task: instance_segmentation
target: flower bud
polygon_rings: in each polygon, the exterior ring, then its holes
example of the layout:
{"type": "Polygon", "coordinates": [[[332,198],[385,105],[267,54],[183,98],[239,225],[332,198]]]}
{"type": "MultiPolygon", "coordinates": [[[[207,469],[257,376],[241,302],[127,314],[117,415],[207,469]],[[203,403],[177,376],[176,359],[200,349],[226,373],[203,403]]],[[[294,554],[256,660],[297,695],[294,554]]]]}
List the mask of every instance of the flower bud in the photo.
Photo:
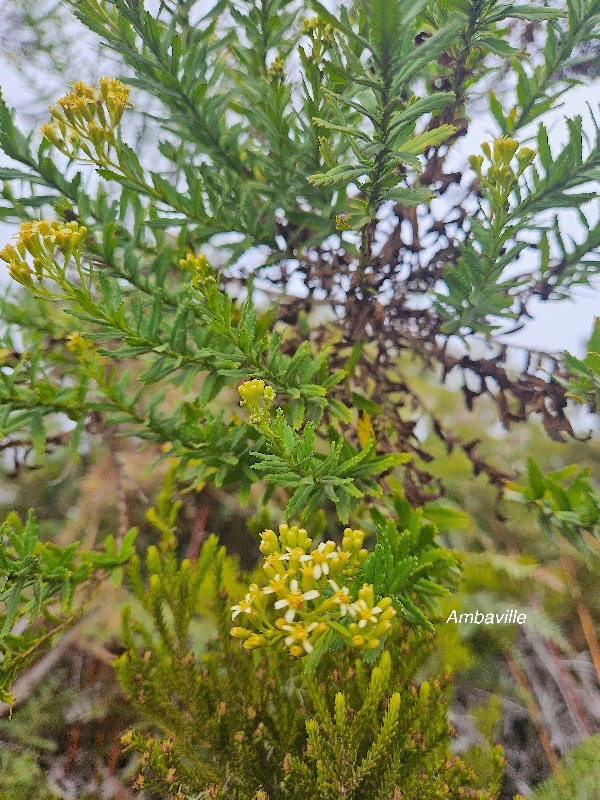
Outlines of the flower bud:
{"type": "Polygon", "coordinates": [[[530,148],[524,147],[519,150],[517,154],[518,168],[518,175],[521,175],[534,160],[536,156],[536,152],[530,148]]]}
{"type": "Polygon", "coordinates": [[[279,541],[274,531],[270,529],[267,529],[260,534],[261,538],[261,542],[259,548],[261,552],[264,556],[274,553],[279,552],[279,541]]]}
{"type": "Polygon", "coordinates": [[[243,643],[243,647],[247,649],[255,649],[264,646],[268,643],[266,637],[262,635],[256,634],[251,634],[243,643]]]}
{"type": "Polygon", "coordinates": [[[231,627],[230,634],[234,637],[243,639],[247,639],[253,635],[251,631],[245,628],[237,626],[238,627],[231,627]]]}
{"type": "Polygon", "coordinates": [[[508,166],[519,148],[519,143],[514,139],[507,137],[502,137],[494,140],[494,160],[508,166]]]}

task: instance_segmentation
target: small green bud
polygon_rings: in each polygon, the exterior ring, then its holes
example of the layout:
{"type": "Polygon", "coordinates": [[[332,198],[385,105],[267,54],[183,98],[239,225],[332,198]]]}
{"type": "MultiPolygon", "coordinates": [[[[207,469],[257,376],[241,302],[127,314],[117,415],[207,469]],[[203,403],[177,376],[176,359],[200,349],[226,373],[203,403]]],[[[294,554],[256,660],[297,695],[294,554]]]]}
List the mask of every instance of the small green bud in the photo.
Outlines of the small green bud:
{"type": "Polygon", "coordinates": [[[518,166],[519,164],[518,173],[519,175],[523,173],[526,168],[533,162],[536,156],[536,152],[530,148],[524,147],[518,151],[517,156],[518,166]]]}
{"type": "Polygon", "coordinates": [[[261,538],[261,543],[259,547],[260,551],[266,556],[272,553],[279,552],[279,542],[277,537],[273,530],[267,529],[260,534],[261,538]]]}

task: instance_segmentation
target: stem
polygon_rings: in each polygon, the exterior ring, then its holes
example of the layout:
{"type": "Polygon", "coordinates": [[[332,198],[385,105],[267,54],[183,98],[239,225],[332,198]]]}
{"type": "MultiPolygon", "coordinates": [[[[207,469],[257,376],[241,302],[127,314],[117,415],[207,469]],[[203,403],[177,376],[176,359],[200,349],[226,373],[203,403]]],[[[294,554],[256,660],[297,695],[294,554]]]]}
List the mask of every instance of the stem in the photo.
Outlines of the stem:
{"type": "Polygon", "coordinates": [[[527,708],[536,728],[542,746],[552,771],[558,778],[561,775],[559,762],[554,752],[548,735],[544,727],[540,711],[530,690],[528,681],[526,676],[510,652],[505,648],[504,653],[508,665],[512,675],[522,692],[527,708]]]}
{"type": "Polygon", "coordinates": [[[583,601],[580,588],[578,584],[574,560],[565,550],[561,541],[561,552],[560,559],[566,578],[566,583],[569,589],[570,595],[574,602],[577,615],[580,621],[581,627],[590,652],[595,669],[599,684],[600,682],[600,644],[596,635],[594,623],[587,607],[583,601]]]}

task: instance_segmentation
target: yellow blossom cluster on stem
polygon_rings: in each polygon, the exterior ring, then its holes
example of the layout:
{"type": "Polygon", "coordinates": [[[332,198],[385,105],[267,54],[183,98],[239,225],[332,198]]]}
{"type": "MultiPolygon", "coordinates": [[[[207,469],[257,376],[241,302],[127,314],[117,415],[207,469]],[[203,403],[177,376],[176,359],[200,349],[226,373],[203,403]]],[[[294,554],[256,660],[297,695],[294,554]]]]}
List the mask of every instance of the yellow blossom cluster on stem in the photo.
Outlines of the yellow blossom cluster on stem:
{"type": "Polygon", "coordinates": [[[75,222],[64,223],[57,221],[37,220],[23,223],[20,228],[15,245],[7,244],[0,252],[0,259],[6,263],[11,277],[18,282],[31,288],[34,274],[40,280],[44,277],[54,277],[56,268],[63,273],[72,258],[78,266],[80,259],[87,228],[75,222]],[[59,258],[62,264],[58,264],[59,258]]]}
{"type": "Polygon", "coordinates": [[[476,173],[482,185],[497,193],[499,197],[507,197],[515,187],[519,178],[535,158],[535,151],[527,147],[519,147],[518,141],[508,137],[501,137],[494,140],[491,146],[487,142],[482,145],[482,150],[490,163],[488,169],[484,172],[484,156],[469,156],[469,163],[476,173]],[[517,163],[516,171],[511,165],[515,156],[517,163]]]}
{"type": "Polygon", "coordinates": [[[192,277],[192,286],[199,289],[201,286],[210,282],[216,285],[216,279],[212,274],[207,260],[205,254],[198,254],[188,253],[185,259],[179,260],[179,267],[183,270],[189,273],[192,277]]]}
{"type": "Polygon", "coordinates": [[[129,88],[119,80],[103,76],[97,89],[80,81],[71,84],[72,91],[58,100],[57,104],[49,107],[52,120],[41,127],[42,135],[58,149],[71,158],[80,157],[80,152],[91,161],[104,163],[109,161],[109,149],[115,145],[115,131],[129,103],[129,88]]]}
{"type": "Polygon", "coordinates": [[[270,418],[270,408],[276,396],[275,392],[272,387],[260,379],[254,379],[245,382],[237,388],[241,398],[240,405],[247,408],[250,413],[249,420],[251,424],[257,425],[262,421],[268,421],[270,418]]]}
{"type": "Polygon", "coordinates": [[[281,524],[278,535],[271,529],[262,532],[260,549],[264,557],[263,568],[268,582],[267,586],[251,585],[245,597],[232,607],[232,620],[243,623],[245,627],[232,627],[232,635],[243,640],[243,646],[248,649],[280,645],[294,658],[312,652],[319,638],[330,629],[334,630],[347,645],[366,650],[379,648],[382,637],[389,631],[396,612],[389,597],[376,600],[372,584],[356,585],[357,574],[369,553],[363,548],[364,534],[362,530],[345,529],[341,546],[330,540],[312,548],[312,540],[305,529],[281,524]]]}
{"type": "Polygon", "coordinates": [[[276,82],[283,82],[285,78],[285,62],[280,56],[276,56],[270,66],[268,70],[269,77],[276,82]]]}
{"type": "Polygon", "coordinates": [[[66,348],[78,358],[81,362],[90,364],[95,361],[100,364],[105,363],[105,359],[99,355],[92,341],[82,336],[79,332],[75,331],[70,334],[66,337],[66,348]]]}

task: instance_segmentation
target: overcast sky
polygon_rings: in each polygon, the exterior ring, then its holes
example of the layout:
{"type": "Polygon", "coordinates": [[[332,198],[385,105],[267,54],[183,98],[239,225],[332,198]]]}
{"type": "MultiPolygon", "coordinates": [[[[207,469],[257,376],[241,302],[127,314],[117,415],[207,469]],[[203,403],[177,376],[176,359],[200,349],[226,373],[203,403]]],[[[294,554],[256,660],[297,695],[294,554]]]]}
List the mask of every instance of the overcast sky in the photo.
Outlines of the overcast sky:
{"type": "MultiPolygon", "coordinates": [[[[593,324],[594,317],[600,316],[600,282],[597,288],[578,287],[573,290],[573,300],[556,303],[533,303],[529,306],[534,318],[523,330],[504,339],[508,342],[549,351],[568,350],[575,353],[582,353],[593,324]]],[[[565,139],[565,128],[562,122],[563,117],[584,114],[584,119],[589,115],[585,102],[589,102],[594,112],[598,111],[598,83],[592,86],[579,87],[567,94],[563,106],[547,119],[551,133],[551,143],[555,152],[560,149],[560,145],[565,139]]],[[[479,152],[481,142],[490,139],[497,131],[489,119],[478,117],[472,121],[468,133],[455,148],[449,168],[458,169],[466,165],[466,155],[479,152]]],[[[27,107],[33,96],[16,73],[2,61],[0,52],[0,86],[9,105],[19,108],[27,107]]],[[[587,214],[593,223],[600,215],[600,199],[586,205],[587,214]]],[[[0,223],[0,247],[10,239],[14,232],[11,227],[0,223]]],[[[575,220],[570,229],[577,240],[581,234],[575,220]]],[[[590,133],[593,129],[588,119],[587,129],[590,133]]]]}

